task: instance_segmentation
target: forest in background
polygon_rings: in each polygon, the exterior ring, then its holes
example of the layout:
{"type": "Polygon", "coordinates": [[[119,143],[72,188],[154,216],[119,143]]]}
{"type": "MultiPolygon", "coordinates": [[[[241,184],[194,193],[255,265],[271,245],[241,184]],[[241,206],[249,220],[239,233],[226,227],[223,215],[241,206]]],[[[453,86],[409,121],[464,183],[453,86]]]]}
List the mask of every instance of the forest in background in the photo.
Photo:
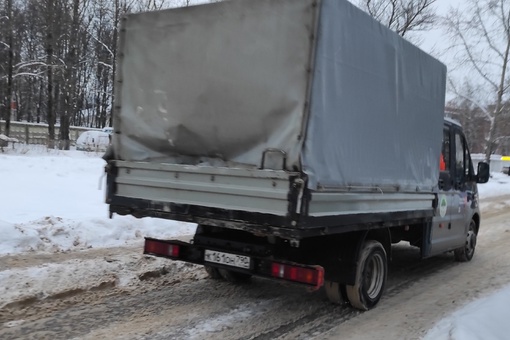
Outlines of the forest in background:
{"type": "Polygon", "coordinates": [[[69,148],[69,126],[79,126],[100,128],[111,125],[114,77],[116,71],[117,29],[120,19],[127,13],[162,9],[172,6],[188,6],[190,1],[142,0],[3,0],[0,6],[0,112],[2,120],[34,122],[48,124],[50,145],[56,140],[62,141],[58,146],[64,149],[69,148]],[[59,135],[55,135],[55,124],[60,125],[59,135]]]}
{"type": "MultiPolygon", "coordinates": [[[[48,124],[48,147],[69,148],[69,126],[100,128],[111,125],[118,25],[122,17],[127,13],[185,6],[197,3],[190,0],[0,0],[0,118],[6,121],[6,127],[2,133],[9,134],[9,121],[22,121],[48,124]],[[55,131],[56,123],[61,127],[56,135],[55,131]]],[[[423,34],[434,27],[442,27],[450,48],[456,56],[455,65],[465,68],[472,78],[456,79],[448,78],[449,91],[455,95],[447,104],[447,114],[463,123],[472,152],[510,154],[510,113],[508,107],[508,93],[510,78],[507,74],[510,45],[510,0],[467,0],[462,12],[452,8],[446,16],[438,17],[435,6],[438,0],[351,0],[358,6],[405,38],[413,38],[413,33],[419,32],[423,34]]]]}

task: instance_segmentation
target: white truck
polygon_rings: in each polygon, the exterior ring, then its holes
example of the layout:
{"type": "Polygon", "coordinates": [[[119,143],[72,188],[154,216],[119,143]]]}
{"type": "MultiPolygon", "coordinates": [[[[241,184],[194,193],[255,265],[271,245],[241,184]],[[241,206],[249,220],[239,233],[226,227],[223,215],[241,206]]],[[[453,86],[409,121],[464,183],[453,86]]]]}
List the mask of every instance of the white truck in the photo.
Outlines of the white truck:
{"type": "Polygon", "coordinates": [[[198,225],[192,242],[146,238],[144,253],[204,265],[211,277],[237,282],[256,276],[293,282],[317,289],[323,286],[331,302],[348,301],[353,307],[365,310],[375,306],[383,294],[393,243],[404,240],[421,249],[422,258],[454,250],[456,260],[469,261],[473,255],[480,223],[476,184],[488,181],[489,165],[480,163],[476,174],[460,125],[444,118],[446,67],[345,0],[239,0],[125,16],[120,31],[120,47],[115,91],[114,130],[111,149],[107,153],[107,197],[110,213],[193,222],[198,225]]]}

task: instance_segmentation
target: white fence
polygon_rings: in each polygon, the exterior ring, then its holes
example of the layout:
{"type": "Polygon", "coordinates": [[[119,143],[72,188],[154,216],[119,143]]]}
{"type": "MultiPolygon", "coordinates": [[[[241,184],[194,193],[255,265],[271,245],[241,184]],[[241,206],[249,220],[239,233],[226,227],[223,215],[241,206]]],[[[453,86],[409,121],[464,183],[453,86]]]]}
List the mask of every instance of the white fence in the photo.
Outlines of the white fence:
{"type": "MultiPolygon", "coordinates": [[[[48,139],[48,125],[44,124],[21,122],[11,121],[10,126],[10,132],[9,137],[18,139],[20,142],[28,144],[38,144],[47,145],[48,139]]],[[[86,131],[100,131],[100,129],[70,126],[70,134],[69,136],[70,140],[73,145],[81,134],[86,131]]],[[[0,120],[0,134],[5,133],[5,121],[0,120]]],[[[55,140],[59,141],[59,125],[55,125],[55,140]]]]}

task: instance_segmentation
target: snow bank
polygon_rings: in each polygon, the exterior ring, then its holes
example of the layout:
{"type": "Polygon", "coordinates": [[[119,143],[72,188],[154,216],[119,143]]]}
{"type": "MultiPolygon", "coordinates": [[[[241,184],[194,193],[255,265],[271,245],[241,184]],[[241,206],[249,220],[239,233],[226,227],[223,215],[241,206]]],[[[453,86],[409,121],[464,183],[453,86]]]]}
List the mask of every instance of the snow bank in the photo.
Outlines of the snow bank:
{"type": "Polygon", "coordinates": [[[510,286],[507,287],[489,297],[472,302],[440,322],[426,334],[423,340],[462,340],[501,339],[508,339],[510,334],[510,323],[507,321],[510,314],[510,286]]]}
{"type": "Polygon", "coordinates": [[[0,254],[11,254],[32,251],[57,252],[102,247],[112,247],[135,244],[142,241],[145,236],[170,238],[181,235],[192,234],[196,228],[194,224],[148,218],[139,219],[129,216],[115,216],[113,220],[108,218],[108,208],[104,201],[104,161],[99,157],[103,154],[74,151],[59,151],[36,147],[24,147],[9,151],[0,155],[0,176],[3,180],[0,195],[0,254]]]}
{"type": "Polygon", "coordinates": [[[195,229],[194,225],[180,222],[164,221],[149,219],[139,220],[129,217],[116,217],[112,220],[104,218],[73,220],[54,216],[47,216],[30,222],[13,224],[0,220],[0,229],[5,237],[0,238],[0,254],[11,254],[34,251],[51,252],[60,252],[93,248],[102,248],[141,244],[145,236],[151,237],[170,238],[182,235],[188,235],[194,233],[195,229]]]}
{"type": "Polygon", "coordinates": [[[478,185],[479,195],[482,200],[485,198],[500,196],[505,195],[510,195],[510,176],[502,173],[491,173],[491,177],[487,183],[481,184],[478,185]]]}
{"type": "MultiPolygon", "coordinates": [[[[182,262],[171,262],[165,259],[143,256],[127,252],[126,254],[92,259],[74,259],[57,263],[47,263],[34,267],[8,269],[0,271],[0,309],[12,302],[19,302],[29,299],[42,299],[60,294],[81,290],[85,291],[107,285],[113,285],[126,288],[135,287],[140,281],[140,277],[149,272],[157,272],[163,269],[173,278],[177,280],[186,274],[193,273],[194,268],[182,262]]],[[[199,274],[206,276],[204,272],[199,274]]]]}

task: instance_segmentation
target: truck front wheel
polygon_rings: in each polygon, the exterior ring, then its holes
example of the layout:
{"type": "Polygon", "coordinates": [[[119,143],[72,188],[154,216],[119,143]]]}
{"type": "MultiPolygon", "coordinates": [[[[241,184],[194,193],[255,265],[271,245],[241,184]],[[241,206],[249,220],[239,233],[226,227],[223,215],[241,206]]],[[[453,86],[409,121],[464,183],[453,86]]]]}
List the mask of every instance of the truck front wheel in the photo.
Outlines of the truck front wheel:
{"type": "Polygon", "coordinates": [[[363,310],[368,310],[374,307],[379,301],[383,293],[387,276],[387,258],[385,249],[380,242],[372,240],[368,240],[361,247],[356,269],[356,273],[355,284],[346,286],[347,297],[351,305],[355,308],[363,310]]]}
{"type": "Polygon", "coordinates": [[[476,224],[474,220],[471,220],[466,238],[466,242],[464,246],[454,250],[455,260],[459,262],[465,262],[469,261],[473,258],[477,241],[477,237],[476,224]]]}

